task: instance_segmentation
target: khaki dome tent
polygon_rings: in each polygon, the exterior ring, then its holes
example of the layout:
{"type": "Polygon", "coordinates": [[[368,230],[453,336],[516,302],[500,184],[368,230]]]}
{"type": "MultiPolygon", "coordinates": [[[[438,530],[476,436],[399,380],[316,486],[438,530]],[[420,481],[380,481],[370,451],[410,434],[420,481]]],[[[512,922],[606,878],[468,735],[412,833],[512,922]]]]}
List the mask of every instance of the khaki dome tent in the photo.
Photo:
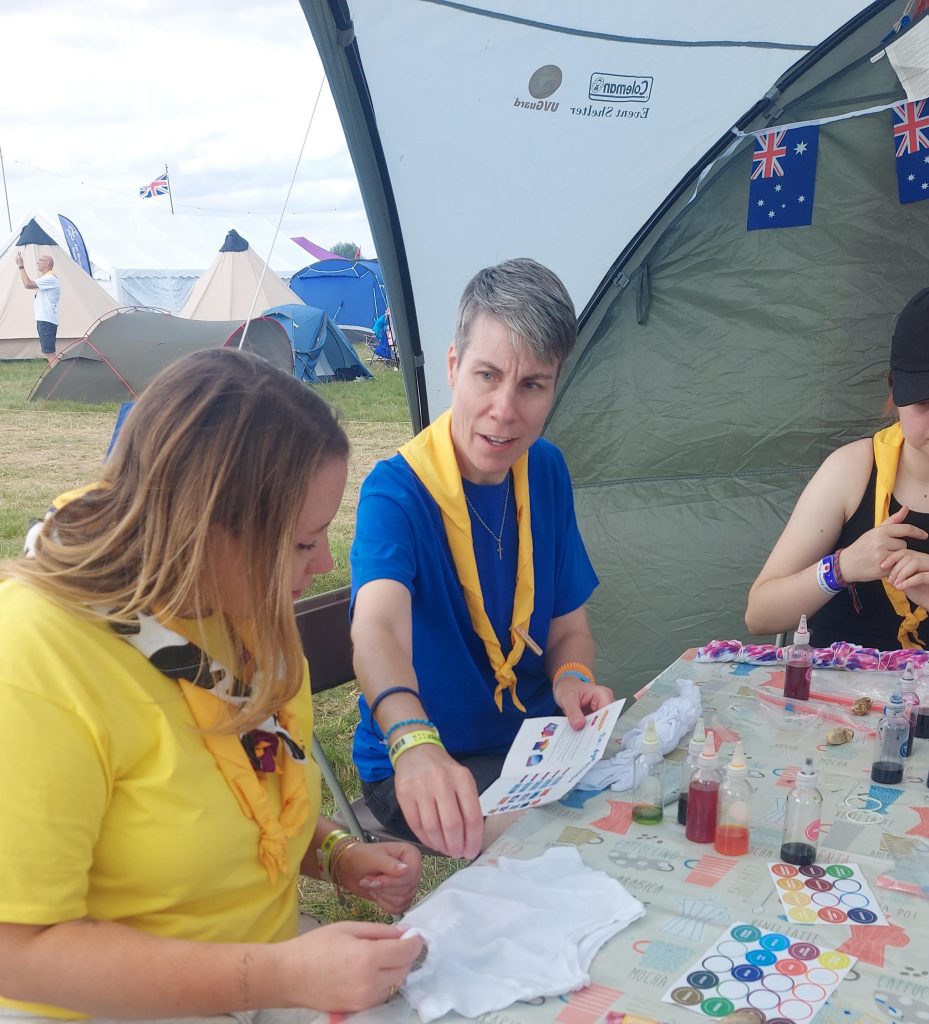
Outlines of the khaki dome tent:
{"type": "Polygon", "coordinates": [[[210,267],[197,282],[179,315],[196,320],[215,320],[244,319],[252,313],[275,306],[302,302],[258,256],[235,230],[230,230],[217,256],[210,267]]]}
{"type": "Polygon", "coordinates": [[[79,266],[34,220],[30,219],[0,259],[0,359],[42,359],[35,322],[34,303],[35,290],[24,288],[15,260],[15,252],[22,250],[26,271],[34,280],[37,275],[36,262],[39,255],[48,254],[54,261],[54,272],[61,284],[57,350],[82,337],[94,322],[107,313],[116,309],[116,301],[79,266]]]}
{"type": "Polygon", "coordinates": [[[237,347],[247,325],[245,350],[254,352],[288,373],[293,374],[293,355],[288,335],[276,321],[259,317],[244,324],[241,320],[221,321],[193,321],[150,310],[131,309],[116,313],[99,321],[84,339],[64,350],[56,363],[49,365],[31,392],[30,399],[68,400],[92,403],[119,402],[134,399],[161,370],[175,360],[191,352],[215,347],[237,347]]]}

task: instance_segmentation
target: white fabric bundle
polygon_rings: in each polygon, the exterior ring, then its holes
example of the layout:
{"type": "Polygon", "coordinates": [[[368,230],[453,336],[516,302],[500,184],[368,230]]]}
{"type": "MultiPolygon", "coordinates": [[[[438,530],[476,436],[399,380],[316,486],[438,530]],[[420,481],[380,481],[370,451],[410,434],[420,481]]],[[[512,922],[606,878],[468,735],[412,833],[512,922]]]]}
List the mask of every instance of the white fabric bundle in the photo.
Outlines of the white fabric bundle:
{"type": "Polygon", "coordinates": [[[401,991],[426,1024],[453,1010],[467,1018],[505,1008],[517,1000],[560,995],[589,985],[588,966],[605,941],[645,914],[645,908],[614,879],[585,865],[574,847],[553,847],[538,857],[527,861],[501,857],[496,865],[473,865],[453,875],[402,920],[407,933],[421,935],[428,951],[423,965],[409,975],[401,991]]]}
{"type": "MultiPolygon", "coordinates": [[[[666,755],[677,748],[684,736],[691,732],[702,713],[702,702],[699,689],[691,679],[677,679],[678,696],[667,699],[655,712],[643,718],[623,739],[623,749],[612,758],[602,760],[592,767],[577,784],[575,788],[585,790],[602,790],[609,788],[615,791],[631,790],[640,779],[635,778],[635,761],[641,750],[642,739],[649,720],[654,720],[661,746],[662,755],[666,755]]],[[[640,776],[645,776],[644,768],[640,768],[640,776]]]]}

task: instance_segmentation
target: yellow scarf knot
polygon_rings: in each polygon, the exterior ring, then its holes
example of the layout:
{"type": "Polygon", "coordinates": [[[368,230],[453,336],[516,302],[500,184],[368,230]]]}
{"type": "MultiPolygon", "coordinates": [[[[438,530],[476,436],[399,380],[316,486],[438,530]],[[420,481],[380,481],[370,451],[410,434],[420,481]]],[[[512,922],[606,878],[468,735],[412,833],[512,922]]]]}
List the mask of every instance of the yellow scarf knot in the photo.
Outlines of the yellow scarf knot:
{"type": "Polygon", "coordinates": [[[451,435],[451,415],[448,411],[398,450],[439,506],[457,574],[463,590],[473,628],[484,644],[497,683],[493,699],[502,713],[504,691],[508,689],[515,707],[524,713],[526,709],[516,694],[517,681],[514,668],[521,658],[526,645],[519,631],[527,632],[534,607],[534,570],[528,474],[528,453],[524,453],[513,465],[513,490],[517,516],[518,544],[516,585],[510,629],[511,645],[509,654],[505,659],[499,641],[486,613],[474,551],[470,517],[467,510],[461,476],[451,435]]]}
{"type": "MultiPolygon", "coordinates": [[[[904,441],[903,429],[898,422],[874,434],[873,444],[876,473],[874,521],[875,528],[885,521],[889,514],[890,499],[896,478],[900,455],[904,441]]],[[[887,578],[882,578],[883,588],[896,613],[901,619],[898,635],[898,641],[903,649],[921,649],[925,646],[918,635],[919,626],[929,614],[925,608],[918,606],[914,609],[906,595],[891,585],[887,578]]]]}

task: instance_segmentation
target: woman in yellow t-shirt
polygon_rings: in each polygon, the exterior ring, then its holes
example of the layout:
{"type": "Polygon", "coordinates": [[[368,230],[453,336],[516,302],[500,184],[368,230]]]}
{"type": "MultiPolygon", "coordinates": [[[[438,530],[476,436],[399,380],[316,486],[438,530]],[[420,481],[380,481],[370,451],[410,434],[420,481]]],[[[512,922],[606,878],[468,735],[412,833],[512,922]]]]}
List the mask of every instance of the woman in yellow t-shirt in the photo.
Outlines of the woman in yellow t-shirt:
{"type": "Polygon", "coordinates": [[[347,921],[298,935],[297,875],[323,877],[395,914],[407,908],[415,892],[421,866],[416,848],[402,843],[362,844],[319,817],[319,772],[305,749],[313,728],[311,694],[292,604],[315,576],[333,567],[326,533],[342,499],[349,443],[332,410],[308,388],[258,358],[231,349],[188,355],[160,374],[133,407],[99,482],[61,497],[42,524],[30,531],[26,556],[0,566],[0,792],[0,1018],[207,1018],[277,1007],[350,1012],[383,1002],[401,985],[422,945],[389,925],[347,921]]]}

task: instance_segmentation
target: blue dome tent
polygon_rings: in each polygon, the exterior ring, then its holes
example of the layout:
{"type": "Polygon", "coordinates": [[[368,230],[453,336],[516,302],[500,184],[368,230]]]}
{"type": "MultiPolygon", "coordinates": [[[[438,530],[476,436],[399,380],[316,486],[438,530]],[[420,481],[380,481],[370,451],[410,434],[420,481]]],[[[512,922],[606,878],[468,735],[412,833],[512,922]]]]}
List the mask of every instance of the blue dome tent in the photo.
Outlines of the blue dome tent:
{"type": "Polygon", "coordinates": [[[268,309],[261,316],[277,321],[287,333],[293,347],[294,359],[294,373],[297,379],[309,383],[323,383],[372,378],[371,372],[361,361],[341,330],[329,318],[324,310],[300,304],[285,304],[268,309]]]}
{"type": "Polygon", "coordinates": [[[381,270],[377,260],[362,260],[331,259],[320,261],[301,270],[290,280],[290,288],[308,305],[324,310],[334,323],[371,328],[377,318],[385,312],[388,304],[381,270]]]}

